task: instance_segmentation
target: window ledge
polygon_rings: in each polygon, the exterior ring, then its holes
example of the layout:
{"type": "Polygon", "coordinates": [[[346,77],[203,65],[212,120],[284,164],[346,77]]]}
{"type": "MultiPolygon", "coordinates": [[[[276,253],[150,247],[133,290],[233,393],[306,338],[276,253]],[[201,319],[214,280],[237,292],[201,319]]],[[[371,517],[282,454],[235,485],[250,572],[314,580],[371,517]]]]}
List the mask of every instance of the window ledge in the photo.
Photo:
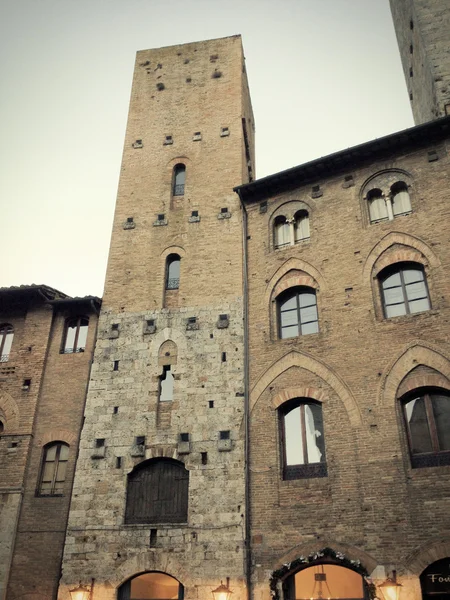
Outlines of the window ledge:
{"type": "Polygon", "coordinates": [[[416,313],[412,313],[388,318],[386,317],[379,319],[379,323],[386,324],[384,325],[399,323],[408,321],[412,319],[424,319],[432,317],[440,314],[440,309],[431,309],[429,310],[416,313]]]}

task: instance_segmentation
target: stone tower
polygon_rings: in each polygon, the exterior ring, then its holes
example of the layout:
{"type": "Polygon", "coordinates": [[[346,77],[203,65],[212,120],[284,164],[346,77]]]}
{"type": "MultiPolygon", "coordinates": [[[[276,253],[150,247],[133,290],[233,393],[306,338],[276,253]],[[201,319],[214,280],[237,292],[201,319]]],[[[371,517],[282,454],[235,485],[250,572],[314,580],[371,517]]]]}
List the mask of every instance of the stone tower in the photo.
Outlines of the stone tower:
{"type": "Polygon", "coordinates": [[[242,217],[234,186],[253,179],[254,151],[254,126],[240,35],[226,38],[138,52],[136,62],[102,311],[71,505],[59,598],[67,600],[69,589],[94,581],[96,600],[162,597],[210,598],[210,592],[229,576],[235,599],[243,598],[244,576],[245,487],[244,482],[244,374],[242,217]]]}
{"type": "Polygon", "coordinates": [[[448,40],[450,28],[450,6],[447,0],[390,0],[391,9],[398,41],[405,77],[415,122],[419,124],[450,114],[450,55],[448,47],[448,40]]]}

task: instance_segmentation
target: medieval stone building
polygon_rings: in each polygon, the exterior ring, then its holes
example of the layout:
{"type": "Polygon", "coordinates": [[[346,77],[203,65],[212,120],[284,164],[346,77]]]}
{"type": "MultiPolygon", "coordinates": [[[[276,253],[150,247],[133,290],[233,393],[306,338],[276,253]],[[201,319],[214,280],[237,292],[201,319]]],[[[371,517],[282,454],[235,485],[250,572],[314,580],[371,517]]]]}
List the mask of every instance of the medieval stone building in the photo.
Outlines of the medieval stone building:
{"type": "Polygon", "coordinates": [[[218,586],[236,600],[371,599],[396,592],[383,584],[397,582],[403,600],[450,600],[450,557],[450,395],[448,197],[450,186],[449,143],[449,8],[435,0],[392,0],[392,11],[416,124],[413,128],[254,181],[254,125],[240,36],[139,52],[137,56],[105,288],[94,351],[98,299],[72,299],[43,286],[4,290],[3,297],[15,299],[2,306],[0,330],[2,361],[1,399],[4,463],[1,518],[6,535],[1,546],[0,574],[9,600],[67,600],[84,589],[92,600],[207,600],[218,586]],[[33,340],[34,321],[41,338],[33,340]]]}

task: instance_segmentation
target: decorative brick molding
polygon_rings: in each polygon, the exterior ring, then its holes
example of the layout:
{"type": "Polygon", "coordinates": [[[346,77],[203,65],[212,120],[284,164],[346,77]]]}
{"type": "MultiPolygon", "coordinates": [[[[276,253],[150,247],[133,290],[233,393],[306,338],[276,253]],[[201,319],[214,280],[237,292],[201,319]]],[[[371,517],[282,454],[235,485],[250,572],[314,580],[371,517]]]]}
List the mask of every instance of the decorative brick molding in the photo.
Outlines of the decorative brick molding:
{"type": "Polygon", "coordinates": [[[5,433],[18,433],[19,425],[19,417],[20,415],[18,406],[16,402],[11,395],[4,391],[0,392],[0,408],[3,412],[6,422],[4,423],[5,429],[5,433]]]}
{"type": "Polygon", "coordinates": [[[156,571],[164,573],[173,577],[178,581],[186,588],[193,586],[196,580],[195,571],[190,571],[182,566],[181,562],[178,561],[173,553],[142,552],[129,558],[119,566],[116,566],[109,580],[113,587],[117,588],[130,578],[142,573],[147,572],[156,571]]]}
{"type": "Polygon", "coordinates": [[[413,262],[418,263],[424,266],[429,266],[423,254],[415,249],[404,246],[402,247],[392,247],[386,250],[379,258],[376,262],[372,271],[372,277],[375,279],[380,272],[388,266],[399,263],[406,262],[413,262]]]}
{"type": "Polygon", "coordinates": [[[250,394],[250,411],[252,411],[259,398],[272,382],[280,375],[292,367],[299,367],[311,372],[324,381],[332,388],[342,401],[347,411],[351,425],[357,427],[361,426],[362,421],[362,417],[360,409],[350,390],[344,382],[334,373],[332,369],[320,361],[304,353],[295,352],[291,352],[281,358],[265,371],[253,388],[250,394]]]}
{"type": "Polygon", "coordinates": [[[270,300],[273,296],[273,291],[284,276],[291,271],[299,271],[304,273],[316,282],[315,288],[326,289],[325,280],[319,271],[314,267],[308,263],[298,258],[289,258],[284,264],[277,269],[268,282],[266,287],[266,291],[263,298],[263,304],[262,309],[264,310],[269,304],[270,300]]]}
{"type": "MultiPolygon", "coordinates": [[[[363,272],[363,278],[366,282],[369,277],[376,276],[373,272],[374,266],[380,259],[384,252],[396,244],[406,247],[405,251],[414,249],[422,254],[425,260],[419,261],[433,267],[439,266],[440,262],[436,255],[429,246],[419,239],[404,233],[398,232],[389,233],[375,245],[368,255],[365,262],[363,272]]],[[[392,263],[388,263],[380,267],[377,263],[377,272],[386,266],[392,263]]],[[[393,259],[391,262],[395,262],[393,259]]]]}
{"type": "Polygon", "coordinates": [[[397,357],[390,364],[386,369],[380,383],[380,387],[378,397],[378,404],[387,406],[392,405],[397,397],[398,391],[403,380],[409,372],[419,365],[424,365],[429,367],[442,374],[443,378],[450,380],[450,360],[443,354],[441,349],[431,346],[431,344],[418,341],[414,341],[397,357]]]}
{"type": "Polygon", "coordinates": [[[413,552],[405,559],[404,564],[409,571],[417,576],[421,574],[424,569],[434,562],[450,556],[450,537],[444,537],[440,538],[436,538],[413,552]]]}
{"type": "Polygon", "coordinates": [[[315,279],[303,272],[295,272],[286,274],[277,284],[274,289],[272,295],[272,301],[281,293],[285,290],[293,287],[302,286],[318,289],[318,285],[315,279]]]}
{"type": "Polygon", "coordinates": [[[437,373],[431,373],[414,376],[412,373],[403,380],[397,392],[397,397],[399,398],[412,391],[420,388],[431,387],[436,387],[446,389],[450,391],[450,380],[437,373]]]}
{"type": "Polygon", "coordinates": [[[341,553],[351,560],[360,561],[361,565],[370,573],[375,569],[378,563],[373,557],[359,548],[327,538],[322,538],[319,540],[315,540],[300,544],[292,548],[276,561],[273,569],[277,569],[285,564],[291,562],[300,556],[307,556],[312,553],[319,551],[325,547],[331,548],[333,551],[341,553]]]}
{"type": "Polygon", "coordinates": [[[77,438],[76,434],[68,430],[64,429],[53,429],[44,433],[41,438],[37,441],[40,446],[44,446],[52,442],[60,441],[65,442],[70,446],[77,444],[77,438]]]}
{"type": "Polygon", "coordinates": [[[299,387],[297,388],[288,388],[277,394],[272,398],[272,404],[275,410],[276,409],[287,401],[294,398],[310,398],[322,402],[326,400],[326,396],[323,391],[316,388],[310,387],[299,387]]]}

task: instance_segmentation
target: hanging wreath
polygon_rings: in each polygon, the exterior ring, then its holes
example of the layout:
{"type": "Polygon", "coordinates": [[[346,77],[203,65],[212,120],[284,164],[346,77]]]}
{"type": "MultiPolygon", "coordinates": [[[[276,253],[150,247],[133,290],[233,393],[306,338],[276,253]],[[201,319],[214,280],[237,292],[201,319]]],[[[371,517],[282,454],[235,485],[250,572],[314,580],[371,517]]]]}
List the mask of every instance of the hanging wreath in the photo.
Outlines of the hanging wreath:
{"type": "Polygon", "coordinates": [[[370,600],[376,600],[376,587],[370,578],[368,573],[359,560],[351,560],[340,552],[336,552],[330,548],[325,548],[319,551],[314,552],[305,557],[301,556],[289,563],[284,564],[280,569],[273,571],[270,577],[270,586],[271,596],[273,600],[279,600],[278,585],[279,581],[284,579],[287,574],[294,572],[300,567],[312,566],[318,563],[322,559],[331,559],[340,566],[353,570],[362,576],[366,582],[370,600]]]}

